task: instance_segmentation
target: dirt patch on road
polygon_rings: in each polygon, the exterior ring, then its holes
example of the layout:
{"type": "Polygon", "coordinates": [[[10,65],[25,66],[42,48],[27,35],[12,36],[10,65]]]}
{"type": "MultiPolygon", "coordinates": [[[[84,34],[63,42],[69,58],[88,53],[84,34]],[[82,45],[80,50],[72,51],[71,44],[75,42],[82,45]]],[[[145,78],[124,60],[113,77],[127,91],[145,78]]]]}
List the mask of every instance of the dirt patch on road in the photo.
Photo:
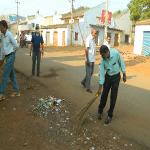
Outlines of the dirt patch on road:
{"type": "MultiPolygon", "coordinates": [[[[33,77],[31,78],[19,73],[16,73],[18,85],[19,85],[21,93],[21,97],[13,98],[9,96],[13,92],[13,88],[11,83],[9,80],[6,92],[6,99],[0,102],[0,116],[1,120],[0,129],[0,149],[5,150],[44,150],[48,149],[53,150],[72,150],[78,150],[87,149],[91,150],[106,149],[110,150],[111,149],[118,150],[122,149],[127,150],[145,150],[149,149],[143,146],[120,135],[119,133],[115,132],[109,128],[109,125],[101,125],[98,120],[94,120],[88,113],[81,129],[78,130],[74,129],[73,124],[69,120],[76,110],[72,104],[70,104],[69,100],[65,100],[61,102],[61,106],[58,111],[55,110],[51,111],[47,114],[47,110],[42,108],[39,104],[39,98],[45,98],[50,95],[60,99],[64,99],[66,97],[63,97],[57,93],[53,92],[52,88],[49,89],[36,81],[33,77]],[[37,110],[35,114],[35,109],[37,110]]],[[[2,80],[2,75],[1,73],[0,78],[2,80]]]]}

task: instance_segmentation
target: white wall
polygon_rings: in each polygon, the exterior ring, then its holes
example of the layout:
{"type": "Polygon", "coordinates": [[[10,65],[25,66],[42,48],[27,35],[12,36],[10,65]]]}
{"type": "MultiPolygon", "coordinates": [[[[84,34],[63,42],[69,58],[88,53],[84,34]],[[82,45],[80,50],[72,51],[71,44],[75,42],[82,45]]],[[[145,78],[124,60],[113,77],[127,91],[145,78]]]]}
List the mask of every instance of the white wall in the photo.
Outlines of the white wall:
{"type": "Polygon", "coordinates": [[[36,13],[35,19],[31,20],[28,20],[28,24],[35,23],[35,26],[37,24],[41,25],[45,25],[45,23],[44,16],[43,18],[40,14],[36,13]]]}
{"type": "Polygon", "coordinates": [[[62,32],[65,31],[65,46],[67,46],[67,41],[68,29],[66,28],[58,28],[56,29],[43,29],[43,38],[45,45],[46,43],[46,32],[50,32],[50,45],[53,45],[54,31],[58,32],[58,39],[57,37],[58,40],[58,44],[57,42],[58,46],[62,46],[62,32]]]}
{"type": "Polygon", "coordinates": [[[60,24],[64,24],[64,21],[60,19],[62,16],[63,15],[54,15],[53,18],[53,25],[60,24]]]}
{"type": "Polygon", "coordinates": [[[92,24],[96,25],[96,18],[97,16],[100,17],[102,16],[102,10],[106,10],[106,3],[103,3],[99,5],[88,10],[84,13],[84,21],[88,24],[92,24]]]}
{"type": "Polygon", "coordinates": [[[143,39],[143,32],[146,31],[150,31],[150,25],[137,25],[135,28],[135,32],[134,45],[134,49],[133,53],[136,54],[141,54],[142,53],[143,39]]]}
{"type": "Polygon", "coordinates": [[[126,11],[128,12],[121,14],[123,15],[120,15],[114,19],[115,23],[114,27],[117,29],[123,30],[125,34],[130,34],[131,28],[131,23],[132,23],[130,19],[130,11],[126,11]]]}

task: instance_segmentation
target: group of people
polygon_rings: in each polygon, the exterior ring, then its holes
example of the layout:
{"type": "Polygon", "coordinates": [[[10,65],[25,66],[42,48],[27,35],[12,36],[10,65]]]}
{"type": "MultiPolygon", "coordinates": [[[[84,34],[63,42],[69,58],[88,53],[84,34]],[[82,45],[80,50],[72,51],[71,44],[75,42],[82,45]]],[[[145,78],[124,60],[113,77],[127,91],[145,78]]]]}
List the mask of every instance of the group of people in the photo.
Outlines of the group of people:
{"type": "MultiPolygon", "coordinates": [[[[10,76],[11,83],[12,81],[13,88],[15,92],[10,96],[13,97],[18,97],[20,96],[20,92],[17,82],[14,70],[15,54],[19,47],[19,46],[16,41],[16,40],[13,35],[9,30],[8,32],[8,26],[6,21],[4,20],[3,19],[0,23],[0,28],[2,35],[1,55],[0,60],[0,65],[2,65],[5,59],[6,61],[6,63],[2,78],[0,89],[0,101],[5,99],[5,92],[7,85],[8,79],[10,76]]],[[[43,56],[44,55],[43,50],[43,39],[39,32],[39,28],[37,26],[36,31],[36,32],[32,37],[32,45],[31,43],[30,57],[32,51],[32,72],[31,76],[34,76],[35,70],[35,63],[37,58],[37,76],[41,77],[40,76],[40,64],[41,52],[43,56]],[[40,45],[41,42],[41,47],[40,45]],[[33,52],[32,50],[33,48],[33,52]]],[[[21,35],[23,41],[24,35],[24,34],[21,35]]]]}
{"type": "MultiPolygon", "coordinates": [[[[101,57],[100,69],[99,88],[97,94],[100,95],[101,95],[100,103],[98,109],[98,119],[101,120],[102,118],[103,109],[105,108],[108,96],[110,89],[111,89],[110,103],[110,107],[108,111],[108,115],[105,121],[105,123],[109,123],[112,119],[113,115],[113,110],[114,110],[117,98],[119,84],[120,82],[121,74],[120,76],[120,71],[122,71],[123,75],[123,81],[126,82],[125,64],[124,63],[120,54],[117,50],[113,49],[110,49],[110,43],[111,37],[109,36],[107,36],[106,42],[101,46],[99,50],[101,57]],[[103,88],[103,93],[102,90],[102,86],[103,88]]],[[[86,53],[85,59],[86,71],[86,75],[82,81],[81,82],[82,85],[86,88],[87,92],[92,93],[92,89],[91,91],[90,86],[91,77],[94,71],[94,64],[96,60],[95,58],[96,52],[95,38],[97,34],[97,30],[95,29],[96,28],[92,29],[91,33],[87,38],[86,42],[85,55],[86,53]]]]}
{"type": "MultiPolygon", "coordinates": [[[[105,123],[109,123],[111,120],[113,116],[113,110],[114,110],[117,98],[118,89],[121,76],[120,75],[120,71],[122,71],[123,75],[123,81],[126,82],[125,64],[124,63],[120,54],[117,50],[113,49],[110,49],[110,42],[111,38],[109,35],[106,42],[101,46],[99,51],[101,56],[100,70],[99,87],[97,94],[102,96],[101,97],[100,102],[98,109],[98,119],[101,120],[102,118],[102,113],[107,101],[108,94],[111,88],[110,104],[110,108],[108,111],[108,115],[105,121],[105,123]],[[103,93],[102,90],[102,86],[103,88],[103,93]]],[[[8,79],[10,76],[11,83],[12,81],[14,91],[15,91],[11,96],[11,97],[20,96],[20,92],[19,88],[17,84],[15,73],[14,71],[15,53],[19,47],[13,35],[9,30],[8,32],[8,27],[7,22],[4,20],[0,22],[0,29],[3,34],[2,37],[1,55],[0,60],[0,64],[2,65],[5,57],[6,63],[6,64],[5,68],[3,72],[2,80],[0,90],[0,101],[5,99],[5,92],[7,84],[8,79]]],[[[81,84],[86,88],[87,92],[92,93],[92,89],[91,91],[90,86],[91,77],[94,71],[94,64],[96,60],[95,58],[96,52],[95,38],[97,34],[97,30],[95,29],[96,28],[92,29],[91,34],[87,37],[85,53],[86,74],[85,78],[81,81],[81,84]]],[[[44,55],[43,46],[43,40],[42,36],[39,32],[39,27],[36,27],[36,33],[32,35],[30,54],[30,57],[32,53],[32,72],[31,77],[34,76],[35,72],[35,63],[37,59],[37,76],[40,77],[40,64],[41,54],[44,55]]]]}

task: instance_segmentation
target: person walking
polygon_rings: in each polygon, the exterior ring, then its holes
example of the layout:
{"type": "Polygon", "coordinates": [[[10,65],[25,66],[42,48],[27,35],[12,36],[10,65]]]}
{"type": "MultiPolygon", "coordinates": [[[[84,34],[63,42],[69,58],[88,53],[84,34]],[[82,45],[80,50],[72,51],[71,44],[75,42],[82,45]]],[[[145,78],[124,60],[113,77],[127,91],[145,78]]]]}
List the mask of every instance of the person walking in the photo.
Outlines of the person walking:
{"type": "Polygon", "coordinates": [[[106,40],[107,41],[102,44],[105,45],[109,48],[109,51],[111,47],[110,40],[111,42],[111,37],[112,36],[108,35],[106,40]]]}
{"type": "Polygon", "coordinates": [[[101,97],[100,103],[98,109],[98,119],[101,120],[102,118],[103,109],[104,109],[106,104],[109,91],[111,88],[110,104],[110,108],[108,111],[108,115],[105,121],[105,123],[109,123],[111,120],[113,116],[113,110],[114,110],[117,98],[119,84],[120,82],[120,71],[122,71],[123,75],[123,81],[126,82],[125,64],[124,63],[120,54],[117,50],[114,49],[110,50],[109,49],[106,45],[102,45],[100,48],[101,62],[100,67],[100,71],[99,88],[97,94],[99,94],[100,96],[102,87],[103,85],[103,91],[101,97]],[[106,70],[106,75],[105,73],[106,70]]]}
{"type": "Polygon", "coordinates": [[[1,66],[3,64],[3,60],[5,56],[6,62],[6,64],[3,73],[1,85],[0,90],[0,101],[5,99],[5,92],[7,85],[8,78],[10,77],[11,83],[12,81],[13,88],[15,92],[11,95],[11,97],[20,96],[20,92],[19,88],[17,84],[16,78],[14,70],[15,54],[15,53],[19,47],[19,46],[16,41],[13,35],[9,30],[8,32],[8,26],[6,21],[4,20],[3,19],[0,23],[0,29],[3,34],[2,37],[1,55],[0,62],[1,66]]]}
{"type": "Polygon", "coordinates": [[[97,60],[95,59],[96,49],[95,38],[97,34],[97,30],[94,28],[93,28],[90,35],[87,38],[86,42],[86,46],[85,53],[86,53],[85,60],[86,70],[86,74],[85,78],[81,81],[81,83],[85,88],[86,86],[87,92],[92,93],[91,88],[90,90],[90,85],[91,77],[94,71],[94,62],[97,60]]]}
{"type": "Polygon", "coordinates": [[[40,72],[40,65],[41,53],[42,53],[42,57],[44,56],[43,45],[43,40],[42,36],[39,32],[39,27],[36,27],[36,33],[32,35],[32,38],[31,43],[32,41],[30,52],[30,57],[31,55],[31,51],[32,53],[32,71],[31,77],[34,76],[35,70],[35,65],[37,59],[37,76],[40,77],[41,77],[40,72]],[[41,52],[40,48],[40,46],[42,50],[41,52]],[[33,53],[32,51],[32,47],[33,49],[33,53]],[[40,45],[41,42],[41,46],[40,45]]]}

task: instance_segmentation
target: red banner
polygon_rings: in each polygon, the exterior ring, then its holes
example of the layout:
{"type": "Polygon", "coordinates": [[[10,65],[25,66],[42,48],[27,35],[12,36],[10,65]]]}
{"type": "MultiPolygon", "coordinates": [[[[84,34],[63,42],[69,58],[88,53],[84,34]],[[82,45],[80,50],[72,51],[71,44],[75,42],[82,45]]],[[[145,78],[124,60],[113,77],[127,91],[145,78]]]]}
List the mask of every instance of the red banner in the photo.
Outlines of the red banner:
{"type": "MultiPolygon", "coordinates": [[[[106,12],[105,10],[102,10],[102,17],[101,22],[105,22],[106,12]]],[[[108,24],[111,24],[111,20],[112,12],[108,12],[108,24]]]]}

